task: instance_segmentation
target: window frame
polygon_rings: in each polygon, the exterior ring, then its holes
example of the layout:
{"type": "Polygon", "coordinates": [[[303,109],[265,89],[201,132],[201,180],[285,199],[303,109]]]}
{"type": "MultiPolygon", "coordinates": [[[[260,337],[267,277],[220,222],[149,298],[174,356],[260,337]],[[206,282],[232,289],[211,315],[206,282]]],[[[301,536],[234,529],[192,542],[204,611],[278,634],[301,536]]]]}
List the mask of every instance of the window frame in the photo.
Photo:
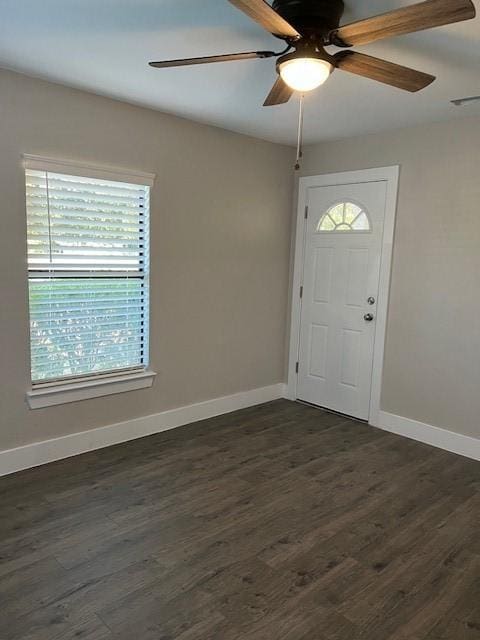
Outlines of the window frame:
{"type": "MultiPolygon", "coordinates": [[[[146,355],[146,365],[134,366],[124,369],[94,372],[90,372],[72,377],[33,382],[29,371],[30,386],[26,395],[29,407],[33,409],[144,388],[152,386],[156,373],[149,368],[149,320],[148,313],[146,334],[144,340],[146,355]]],[[[27,170],[43,171],[87,178],[130,183],[152,188],[155,180],[155,174],[67,160],[61,160],[24,153],[22,166],[24,177],[27,170]]],[[[150,294],[148,267],[144,275],[144,280],[150,294]]],[[[27,260],[26,279],[28,285],[31,276],[27,260]]],[[[29,356],[31,341],[29,329],[28,338],[29,356]]]]}

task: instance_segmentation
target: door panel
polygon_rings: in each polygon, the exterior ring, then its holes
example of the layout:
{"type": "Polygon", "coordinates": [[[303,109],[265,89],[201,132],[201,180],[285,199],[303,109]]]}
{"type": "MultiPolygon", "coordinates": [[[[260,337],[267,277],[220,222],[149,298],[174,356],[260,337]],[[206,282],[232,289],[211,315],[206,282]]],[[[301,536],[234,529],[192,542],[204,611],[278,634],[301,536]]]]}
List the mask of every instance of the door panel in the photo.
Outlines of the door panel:
{"type": "Polygon", "coordinates": [[[328,339],[328,327],[324,325],[312,324],[311,328],[309,352],[310,356],[310,367],[309,369],[310,375],[324,379],[326,374],[325,369],[328,339]]]}
{"type": "Polygon", "coordinates": [[[376,305],[369,305],[367,299],[370,295],[377,301],[380,262],[386,194],[386,181],[371,182],[310,188],[308,192],[308,219],[306,224],[297,398],[362,419],[368,419],[370,397],[374,334],[374,322],[365,321],[364,315],[371,312],[374,317],[376,305]]]}
{"type": "Polygon", "coordinates": [[[332,247],[315,248],[314,284],[314,289],[313,296],[314,302],[321,303],[328,303],[330,300],[332,270],[332,264],[334,252],[332,247]]]}
{"type": "Polygon", "coordinates": [[[363,307],[367,294],[368,271],[369,261],[369,250],[364,248],[359,249],[348,249],[347,268],[346,297],[345,303],[349,306],[363,307]]]}
{"type": "Polygon", "coordinates": [[[361,337],[361,332],[356,330],[344,329],[343,332],[343,338],[341,346],[342,360],[340,378],[340,382],[345,385],[356,388],[358,385],[358,379],[360,359],[361,337]]]}

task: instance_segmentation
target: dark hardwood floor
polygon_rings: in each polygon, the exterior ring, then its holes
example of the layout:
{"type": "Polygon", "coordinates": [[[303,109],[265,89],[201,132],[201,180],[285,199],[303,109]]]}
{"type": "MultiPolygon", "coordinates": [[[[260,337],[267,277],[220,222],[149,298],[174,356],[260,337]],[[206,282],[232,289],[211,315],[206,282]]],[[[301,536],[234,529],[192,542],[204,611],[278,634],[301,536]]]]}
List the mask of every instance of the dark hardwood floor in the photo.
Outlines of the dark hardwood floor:
{"type": "Polygon", "coordinates": [[[377,640],[471,640],[480,638],[480,464],[313,408],[281,400],[0,479],[0,640],[377,640]]]}

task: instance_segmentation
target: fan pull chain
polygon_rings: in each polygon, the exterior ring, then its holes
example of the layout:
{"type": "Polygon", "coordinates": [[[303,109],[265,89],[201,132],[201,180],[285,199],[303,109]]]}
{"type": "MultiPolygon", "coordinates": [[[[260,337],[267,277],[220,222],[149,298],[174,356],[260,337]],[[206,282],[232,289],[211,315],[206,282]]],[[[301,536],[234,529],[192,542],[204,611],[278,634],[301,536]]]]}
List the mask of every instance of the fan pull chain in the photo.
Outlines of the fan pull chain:
{"type": "Polygon", "coordinates": [[[299,105],[298,133],[297,140],[297,151],[296,160],[294,168],[296,170],[300,170],[300,161],[303,155],[302,147],[303,145],[303,133],[304,111],[304,95],[303,92],[300,96],[299,105]]]}

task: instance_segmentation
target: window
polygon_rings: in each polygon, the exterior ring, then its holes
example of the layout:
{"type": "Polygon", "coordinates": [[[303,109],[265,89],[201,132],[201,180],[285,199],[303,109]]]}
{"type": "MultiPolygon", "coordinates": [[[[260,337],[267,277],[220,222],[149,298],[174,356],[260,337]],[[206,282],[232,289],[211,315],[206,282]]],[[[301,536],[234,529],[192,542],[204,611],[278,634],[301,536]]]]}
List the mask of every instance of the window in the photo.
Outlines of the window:
{"type": "Polygon", "coordinates": [[[317,227],[317,232],[344,231],[354,232],[359,231],[363,232],[371,230],[369,218],[365,210],[358,205],[350,202],[342,202],[330,207],[326,213],[321,217],[317,227]]]}
{"type": "Polygon", "coordinates": [[[67,165],[50,164],[37,159],[25,162],[31,359],[31,376],[33,384],[76,381],[101,375],[140,372],[148,366],[149,310],[149,193],[151,184],[147,178],[122,179],[100,177],[98,172],[67,165]]]}

